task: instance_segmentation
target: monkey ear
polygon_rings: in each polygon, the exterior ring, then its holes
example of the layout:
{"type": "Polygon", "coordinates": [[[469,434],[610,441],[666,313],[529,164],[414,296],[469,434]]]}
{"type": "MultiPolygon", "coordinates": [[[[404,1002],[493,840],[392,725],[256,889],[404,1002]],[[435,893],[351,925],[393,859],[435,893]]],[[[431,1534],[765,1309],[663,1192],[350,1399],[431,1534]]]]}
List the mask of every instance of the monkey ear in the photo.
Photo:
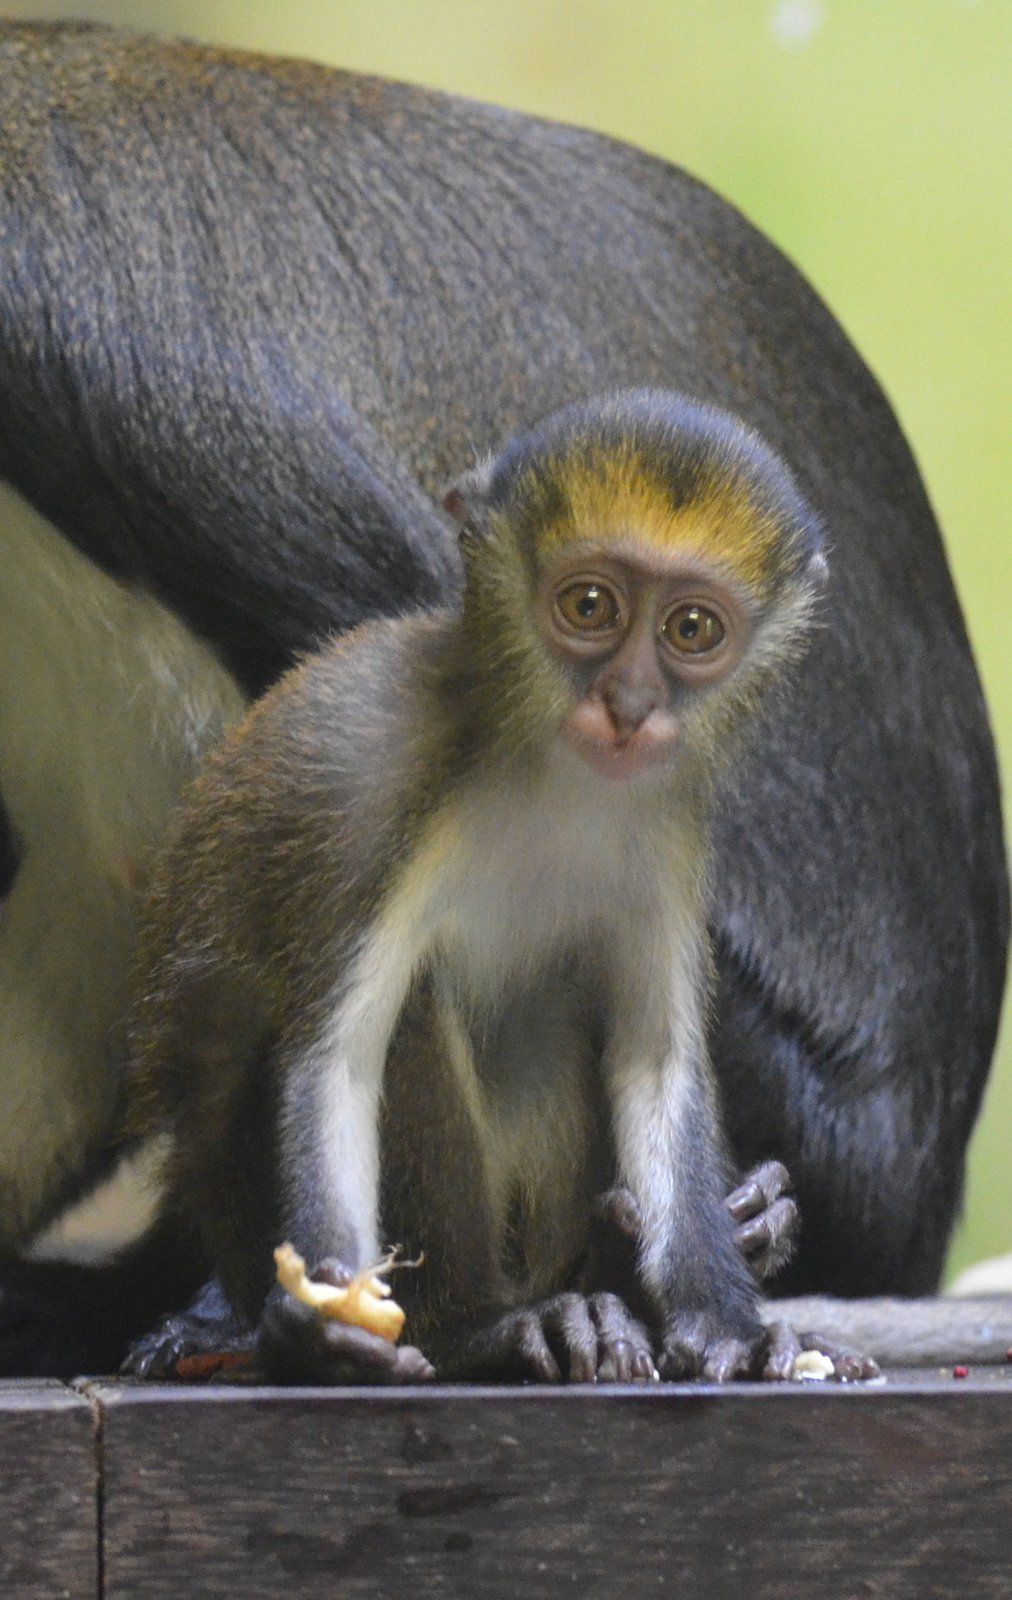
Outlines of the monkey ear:
{"type": "Polygon", "coordinates": [[[443,497],[443,507],[457,525],[459,538],[462,543],[481,538],[485,530],[484,508],[491,481],[491,459],[480,463],[456,480],[443,497]]]}

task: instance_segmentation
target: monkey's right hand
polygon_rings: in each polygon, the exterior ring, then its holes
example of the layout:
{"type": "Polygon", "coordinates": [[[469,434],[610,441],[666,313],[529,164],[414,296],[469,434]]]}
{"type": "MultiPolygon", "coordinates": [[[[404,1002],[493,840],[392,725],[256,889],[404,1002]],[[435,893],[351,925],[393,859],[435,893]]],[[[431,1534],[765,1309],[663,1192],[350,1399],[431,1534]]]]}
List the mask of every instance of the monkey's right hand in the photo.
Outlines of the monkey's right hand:
{"type": "MultiPolygon", "coordinates": [[[[356,1384],[411,1384],[432,1379],[435,1369],[416,1347],[397,1345],[360,1327],[330,1319],[275,1284],[267,1298],[255,1339],[255,1363],[269,1381],[285,1384],[351,1385],[356,1384]]],[[[320,1262],[309,1275],[315,1280],[344,1287],[353,1277],[352,1271],[334,1259],[320,1262]]]]}

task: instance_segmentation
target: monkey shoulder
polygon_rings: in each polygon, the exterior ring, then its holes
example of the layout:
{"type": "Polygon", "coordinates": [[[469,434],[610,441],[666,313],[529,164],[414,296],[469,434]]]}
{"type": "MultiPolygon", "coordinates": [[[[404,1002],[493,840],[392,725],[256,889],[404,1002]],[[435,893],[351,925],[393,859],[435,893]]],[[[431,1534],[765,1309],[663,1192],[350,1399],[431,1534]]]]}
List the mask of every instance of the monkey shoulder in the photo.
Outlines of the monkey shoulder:
{"type": "Polygon", "coordinates": [[[424,801],[433,762],[434,649],[443,613],[371,620],[309,655],[264,697],[207,766],[196,787],[180,843],[187,855],[203,841],[217,841],[229,856],[239,856],[246,874],[267,879],[275,863],[290,883],[293,864],[302,863],[303,874],[347,880],[350,864],[358,881],[376,875],[396,851],[398,834],[424,801]]]}

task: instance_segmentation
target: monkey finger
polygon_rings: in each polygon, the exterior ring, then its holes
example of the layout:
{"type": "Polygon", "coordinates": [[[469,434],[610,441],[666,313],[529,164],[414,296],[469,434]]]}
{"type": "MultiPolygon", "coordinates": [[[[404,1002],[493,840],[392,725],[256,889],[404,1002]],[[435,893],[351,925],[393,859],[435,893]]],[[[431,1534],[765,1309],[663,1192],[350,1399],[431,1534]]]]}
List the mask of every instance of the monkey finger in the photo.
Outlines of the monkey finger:
{"type": "Polygon", "coordinates": [[[795,1247],[798,1222],[798,1211],[795,1201],[787,1195],[772,1203],[766,1210],[742,1223],[734,1231],[734,1241],[760,1280],[770,1277],[791,1258],[795,1247]]]}
{"type": "Polygon", "coordinates": [[[725,1202],[735,1222],[742,1222],[759,1215],[784,1195],[789,1193],[793,1188],[787,1168],[781,1162],[773,1160],[763,1163],[749,1174],[742,1183],[727,1196],[725,1202]]]}
{"type": "Polygon", "coordinates": [[[802,1347],[801,1339],[792,1326],[785,1322],[780,1321],[769,1324],[763,1359],[761,1377],[766,1381],[788,1381],[793,1377],[795,1359],[801,1353],[802,1347]]]}
{"type": "Polygon", "coordinates": [[[557,1383],[562,1381],[563,1374],[549,1346],[540,1314],[533,1310],[527,1310],[515,1314],[515,1334],[517,1351],[529,1375],[540,1381],[557,1383]]]}
{"type": "Polygon", "coordinates": [[[337,1288],[345,1288],[350,1284],[354,1276],[354,1270],[336,1257],[323,1258],[307,1273],[311,1281],[324,1283],[337,1288]]]}
{"type": "Polygon", "coordinates": [[[569,1383],[590,1383],[597,1381],[598,1351],[598,1336],[587,1301],[583,1296],[575,1293],[565,1293],[546,1303],[542,1314],[546,1333],[563,1375],[569,1383]]]}
{"type": "Polygon", "coordinates": [[[650,1382],[656,1375],[650,1337],[645,1327],[633,1316],[620,1298],[614,1294],[601,1292],[588,1297],[588,1308],[597,1331],[598,1346],[597,1379],[603,1382],[650,1382]]]}
{"type": "Polygon", "coordinates": [[[718,1339],[707,1346],[702,1368],[702,1377],[709,1382],[726,1383],[737,1377],[745,1377],[750,1373],[754,1360],[754,1348],[744,1341],[732,1338],[718,1339]]]}
{"type": "Polygon", "coordinates": [[[872,1357],[839,1344],[813,1332],[805,1332],[799,1335],[800,1346],[804,1351],[817,1350],[833,1362],[835,1379],[840,1382],[863,1381],[880,1376],[880,1367],[872,1357]]]}
{"type": "Polygon", "coordinates": [[[322,1364],[342,1376],[329,1381],[366,1382],[407,1382],[408,1374],[417,1369],[416,1357],[421,1355],[411,1347],[401,1347],[363,1329],[355,1326],[319,1318],[323,1325],[314,1339],[312,1348],[322,1359],[322,1364]]]}
{"type": "Polygon", "coordinates": [[[701,1371],[707,1343],[705,1324],[700,1316],[677,1316],[665,1330],[657,1358],[657,1367],[663,1380],[678,1381],[696,1377],[701,1371]]]}
{"type": "Polygon", "coordinates": [[[407,1345],[395,1347],[396,1353],[396,1360],[391,1372],[390,1382],[397,1384],[406,1384],[431,1381],[436,1375],[435,1368],[419,1348],[407,1345]]]}
{"type": "Polygon", "coordinates": [[[759,1353],[766,1345],[766,1330],[757,1324],[754,1333],[718,1315],[694,1312],[673,1314],[664,1328],[657,1364],[661,1377],[670,1381],[684,1380],[699,1376],[710,1382],[725,1383],[737,1377],[746,1377],[755,1372],[759,1353]]]}
{"type": "Polygon", "coordinates": [[[615,1294],[642,1316],[646,1309],[638,1271],[641,1217],[638,1202],[628,1189],[614,1188],[597,1197],[591,1208],[588,1256],[583,1285],[587,1293],[606,1290],[615,1294]]]}
{"type": "Polygon", "coordinates": [[[641,1213],[638,1201],[628,1188],[616,1187],[597,1197],[591,1207],[592,1222],[597,1226],[604,1226],[622,1237],[638,1249],[641,1227],[641,1213]]]}
{"type": "Polygon", "coordinates": [[[407,1354],[401,1348],[364,1329],[323,1318],[319,1312],[278,1288],[269,1294],[256,1336],[256,1360],[268,1378],[281,1383],[319,1383],[323,1384],[388,1383],[416,1381],[425,1375],[414,1353],[407,1354]]]}

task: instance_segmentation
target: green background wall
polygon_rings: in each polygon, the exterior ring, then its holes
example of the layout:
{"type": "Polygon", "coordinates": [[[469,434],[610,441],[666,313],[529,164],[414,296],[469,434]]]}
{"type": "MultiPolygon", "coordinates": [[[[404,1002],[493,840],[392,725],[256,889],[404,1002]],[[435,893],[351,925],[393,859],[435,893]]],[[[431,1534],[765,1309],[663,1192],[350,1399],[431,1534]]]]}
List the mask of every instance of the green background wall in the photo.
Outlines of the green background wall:
{"type": "MultiPolygon", "coordinates": [[[[609,131],[682,164],[735,202],[799,264],[837,314],[890,394],[913,445],[942,523],[1003,751],[1006,771],[1012,758],[1012,641],[1006,504],[1012,361],[1008,289],[1012,247],[1008,173],[1012,136],[1012,2],[1006,0],[524,0],[288,0],[280,5],[236,0],[60,0],[56,2],[3,5],[9,16],[40,18],[74,14],[399,76],[609,131]]],[[[965,1220],[953,1249],[951,1266],[1012,1248],[1012,1029],[1008,1028],[973,1148],[965,1220]]]]}

